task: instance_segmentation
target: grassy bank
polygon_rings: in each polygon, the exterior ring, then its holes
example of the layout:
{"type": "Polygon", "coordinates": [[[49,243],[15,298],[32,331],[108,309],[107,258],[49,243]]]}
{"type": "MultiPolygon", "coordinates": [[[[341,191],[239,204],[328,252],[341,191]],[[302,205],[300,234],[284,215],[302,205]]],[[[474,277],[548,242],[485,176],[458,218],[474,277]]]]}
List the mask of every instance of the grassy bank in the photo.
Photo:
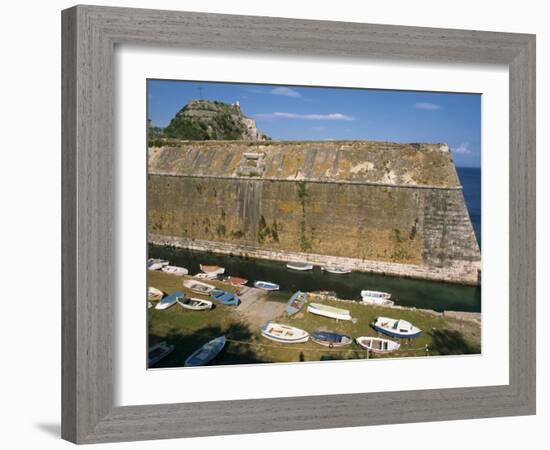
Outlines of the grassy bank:
{"type": "MultiPolygon", "coordinates": [[[[250,325],[237,308],[218,305],[211,311],[188,311],[176,305],[164,311],[149,309],[149,335],[150,345],[162,340],[175,344],[177,350],[159,363],[158,367],[181,367],[186,357],[202,344],[217,336],[224,335],[230,340],[226,347],[215,361],[216,364],[230,364],[359,359],[367,358],[367,352],[354,343],[341,349],[330,349],[309,341],[302,344],[281,344],[262,338],[259,327],[250,325]]],[[[379,315],[407,320],[424,331],[421,336],[409,342],[402,340],[400,350],[389,355],[376,357],[388,357],[425,356],[480,353],[481,329],[477,322],[447,318],[416,310],[400,310],[327,300],[315,301],[350,310],[352,317],[357,319],[356,323],[335,320],[314,315],[303,310],[292,317],[273,318],[285,323],[310,331],[323,329],[345,333],[353,337],[378,335],[370,325],[379,315]]],[[[183,278],[158,272],[149,272],[149,284],[169,293],[179,290],[196,297],[201,296],[189,292],[182,285],[183,278]]],[[[224,289],[234,291],[233,287],[213,282],[224,289]]]]}

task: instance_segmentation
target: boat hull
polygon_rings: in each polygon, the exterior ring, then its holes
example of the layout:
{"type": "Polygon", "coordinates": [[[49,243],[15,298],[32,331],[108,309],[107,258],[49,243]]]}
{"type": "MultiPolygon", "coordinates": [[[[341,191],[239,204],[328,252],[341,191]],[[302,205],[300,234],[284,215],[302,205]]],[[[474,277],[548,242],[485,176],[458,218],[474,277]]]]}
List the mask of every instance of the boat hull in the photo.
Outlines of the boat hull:
{"type": "Polygon", "coordinates": [[[313,270],[313,265],[309,264],[287,263],[286,266],[289,269],[299,271],[309,271],[313,270]]]}
{"type": "Polygon", "coordinates": [[[342,347],[350,344],[354,341],[350,336],[337,333],[329,332],[315,332],[311,333],[311,340],[316,343],[330,348],[338,347],[342,347]]]}
{"type": "Polygon", "coordinates": [[[226,340],[225,335],[212,340],[207,343],[201,347],[189,356],[185,361],[184,366],[187,367],[194,367],[203,366],[211,362],[215,358],[216,358],[226,344],[226,340]]]}
{"type": "Polygon", "coordinates": [[[373,325],[373,328],[377,331],[391,337],[403,339],[409,339],[419,337],[421,334],[421,330],[410,333],[401,333],[391,329],[377,325],[373,325]]]}
{"type": "Polygon", "coordinates": [[[293,327],[279,324],[275,324],[268,322],[262,328],[262,336],[273,341],[277,342],[290,344],[295,343],[303,343],[308,341],[310,336],[306,331],[293,327]],[[286,335],[282,336],[278,334],[281,330],[285,331],[286,335]],[[292,336],[288,333],[292,333],[295,335],[292,336]]]}
{"type": "Polygon", "coordinates": [[[315,304],[309,304],[307,310],[309,312],[321,316],[338,320],[343,320],[348,321],[353,320],[348,310],[341,310],[337,308],[331,309],[325,309],[315,304]]]}
{"type": "Polygon", "coordinates": [[[269,291],[274,291],[279,290],[280,286],[274,283],[267,282],[261,281],[257,281],[255,282],[254,283],[254,287],[264,290],[269,291]]]}
{"type": "Polygon", "coordinates": [[[305,293],[298,291],[290,298],[287,306],[286,311],[288,315],[294,315],[302,309],[305,304],[307,297],[305,293]]]}
{"type": "Polygon", "coordinates": [[[381,354],[390,353],[396,351],[400,348],[400,344],[391,340],[373,337],[358,337],[356,340],[357,344],[363,348],[372,352],[381,354]]]}

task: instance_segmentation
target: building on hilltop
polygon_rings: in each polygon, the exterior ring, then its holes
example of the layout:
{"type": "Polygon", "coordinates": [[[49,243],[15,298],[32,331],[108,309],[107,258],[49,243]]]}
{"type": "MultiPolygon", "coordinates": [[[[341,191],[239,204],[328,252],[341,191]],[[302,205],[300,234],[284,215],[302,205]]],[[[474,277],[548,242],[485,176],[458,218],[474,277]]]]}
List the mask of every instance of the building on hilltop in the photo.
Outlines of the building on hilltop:
{"type": "Polygon", "coordinates": [[[400,144],[383,142],[351,141],[295,142],[195,141],[148,149],[148,240],[153,243],[279,260],[305,260],[321,265],[332,263],[349,265],[358,270],[419,278],[478,284],[480,274],[480,252],[466,207],[462,190],[448,146],[441,144],[400,144]]]}

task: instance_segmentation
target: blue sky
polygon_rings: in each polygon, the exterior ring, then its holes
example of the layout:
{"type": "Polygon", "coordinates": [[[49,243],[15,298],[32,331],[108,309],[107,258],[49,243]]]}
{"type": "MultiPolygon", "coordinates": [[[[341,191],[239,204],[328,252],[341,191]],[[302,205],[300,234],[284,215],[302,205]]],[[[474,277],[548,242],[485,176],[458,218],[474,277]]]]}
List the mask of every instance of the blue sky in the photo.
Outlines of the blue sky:
{"type": "Polygon", "coordinates": [[[238,100],[245,115],[256,119],[258,128],[273,139],[280,140],[373,140],[403,142],[447,143],[451,148],[456,165],[479,167],[481,163],[480,147],[481,133],[481,98],[480,94],[440,93],[429,92],[307,87],[155,80],[148,80],[148,116],[155,126],[165,127],[176,113],[190,100],[200,98],[232,103],[238,100]]]}

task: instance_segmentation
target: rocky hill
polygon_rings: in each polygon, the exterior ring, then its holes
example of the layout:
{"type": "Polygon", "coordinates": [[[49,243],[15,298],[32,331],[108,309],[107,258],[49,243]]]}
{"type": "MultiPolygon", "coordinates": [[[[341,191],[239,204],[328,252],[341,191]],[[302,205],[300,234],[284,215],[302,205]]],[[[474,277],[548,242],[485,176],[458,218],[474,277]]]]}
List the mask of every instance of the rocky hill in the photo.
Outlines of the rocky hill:
{"type": "Polygon", "coordinates": [[[163,131],[163,137],[186,140],[245,140],[256,141],[269,139],[258,130],[254,119],[246,117],[241,110],[239,103],[229,104],[217,101],[201,100],[192,100],[179,111],[163,131]]]}

